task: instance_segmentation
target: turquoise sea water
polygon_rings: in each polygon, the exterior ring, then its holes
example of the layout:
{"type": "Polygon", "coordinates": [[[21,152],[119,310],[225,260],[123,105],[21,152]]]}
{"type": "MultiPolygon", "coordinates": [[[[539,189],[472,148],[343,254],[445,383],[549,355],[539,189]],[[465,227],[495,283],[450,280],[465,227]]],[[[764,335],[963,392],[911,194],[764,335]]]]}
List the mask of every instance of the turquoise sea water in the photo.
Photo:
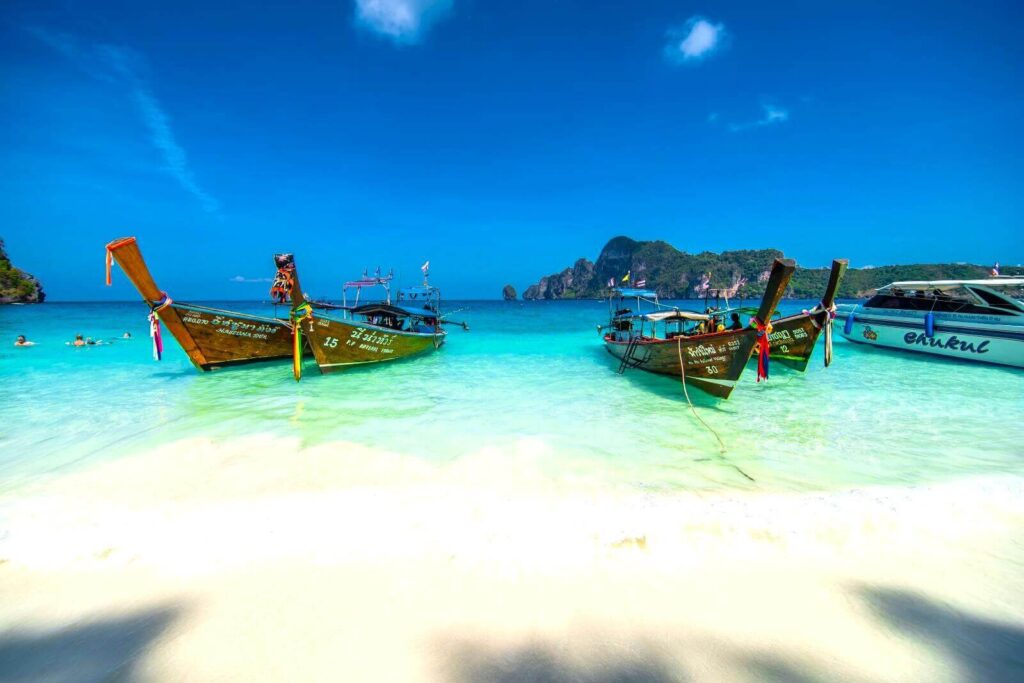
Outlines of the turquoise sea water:
{"type": "MultiPolygon", "coordinates": [[[[604,302],[474,302],[448,303],[472,331],[450,330],[449,342],[440,352],[418,359],[321,376],[310,359],[302,383],[293,382],[288,361],[198,373],[168,334],[163,362],[152,360],[144,307],[136,302],[0,306],[0,488],[9,490],[35,480],[193,435],[223,439],[260,432],[298,438],[305,447],[345,440],[429,461],[448,462],[484,451],[494,452],[499,468],[503,455],[530,450],[539,469],[553,477],[576,473],[617,484],[661,490],[702,489],[815,490],[875,484],[929,482],[976,474],[1024,473],[1024,372],[863,348],[836,337],[834,364],[823,368],[820,345],[806,374],[775,366],[769,383],[758,385],[750,368],[728,402],[689,389],[699,414],[725,441],[726,452],[689,411],[678,381],[633,370],[619,376],[595,329],[608,315],[604,302]],[[65,345],[78,332],[97,339],[117,338],[128,329],[135,339],[76,349],[65,345]],[[38,342],[31,348],[12,347],[18,333],[38,342]]],[[[269,308],[255,303],[209,302],[217,307],[266,313],[269,308]]],[[[808,307],[814,302],[785,302],[784,313],[808,307]]]]}

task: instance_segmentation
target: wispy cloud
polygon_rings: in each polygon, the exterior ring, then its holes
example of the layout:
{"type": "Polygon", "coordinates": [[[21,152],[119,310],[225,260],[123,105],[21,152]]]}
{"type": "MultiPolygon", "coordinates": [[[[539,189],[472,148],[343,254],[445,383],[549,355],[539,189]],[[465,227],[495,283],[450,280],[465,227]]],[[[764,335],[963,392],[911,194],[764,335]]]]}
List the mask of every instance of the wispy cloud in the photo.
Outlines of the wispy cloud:
{"type": "Polygon", "coordinates": [[[150,141],[163,157],[165,171],[175,179],[179,185],[198,200],[205,211],[214,214],[219,213],[220,203],[200,187],[189,165],[185,151],[178,143],[170,124],[170,120],[144,75],[144,59],[130,49],[119,46],[85,44],[68,34],[37,27],[27,27],[27,31],[42,42],[68,59],[77,67],[96,80],[127,86],[143,122],[150,134],[150,141]]]}
{"type": "Polygon", "coordinates": [[[668,42],[664,48],[665,58],[674,63],[695,63],[703,60],[723,48],[728,34],[723,23],[713,23],[704,17],[693,16],[683,26],[670,29],[668,33],[668,42]]]}
{"type": "Polygon", "coordinates": [[[400,44],[412,44],[418,42],[427,30],[446,15],[452,8],[453,0],[355,0],[356,20],[360,26],[385,36],[400,44]]]}
{"type": "Polygon", "coordinates": [[[237,275],[229,279],[229,281],[235,283],[266,283],[273,282],[273,278],[266,277],[254,278],[245,277],[240,275],[237,275]]]}
{"type": "Polygon", "coordinates": [[[766,104],[762,104],[762,114],[758,119],[751,121],[728,124],[728,130],[735,133],[741,131],[784,123],[789,120],[790,114],[788,110],[775,105],[766,104]]]}

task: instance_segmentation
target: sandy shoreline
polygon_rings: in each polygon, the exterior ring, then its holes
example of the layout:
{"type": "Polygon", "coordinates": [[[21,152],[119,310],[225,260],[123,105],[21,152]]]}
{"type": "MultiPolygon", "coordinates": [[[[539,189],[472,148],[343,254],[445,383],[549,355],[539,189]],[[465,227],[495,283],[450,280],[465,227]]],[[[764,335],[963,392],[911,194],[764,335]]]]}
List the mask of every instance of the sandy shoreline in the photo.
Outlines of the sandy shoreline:
{"type": "Polygon", "coordinates": [[[663,494],[611,486],[575,471],[554,480],[545,471],[542,450],[527,442],[511,454],[491,452],[438,466],[345,443],[304,449],[294,442],[254,436],[221,443],[193,439],[54,479],[0,501],[0,680],[492,680],[1003,680],[1024,663],[1024,478],[1000,477],[913,488],[873,488],[832,493],[663,494]]]}

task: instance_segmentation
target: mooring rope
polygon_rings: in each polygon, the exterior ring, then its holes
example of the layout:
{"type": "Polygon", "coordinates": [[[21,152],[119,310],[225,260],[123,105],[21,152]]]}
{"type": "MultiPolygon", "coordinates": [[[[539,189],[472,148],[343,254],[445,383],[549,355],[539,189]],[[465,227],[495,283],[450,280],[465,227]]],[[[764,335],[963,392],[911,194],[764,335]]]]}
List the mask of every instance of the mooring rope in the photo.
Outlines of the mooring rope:
{"type": "MultiPolygon", "coordinates": [[[[709,431],[714,435],[718,442],[720,447],[720,454],[724,455],[726,452],[726,447],[720,435],[706,422],[702,419],[692,403],[687,390],[685,379],[685,364],[682,357],[681,348],[682,337],[677,337],[677,351],[680,367],[682,384],[685,398],[695,418],[709,431]]],[[[755,480],[741,468],[723,457],[722,459],[748,480],[754,482],[755,480]]]]}

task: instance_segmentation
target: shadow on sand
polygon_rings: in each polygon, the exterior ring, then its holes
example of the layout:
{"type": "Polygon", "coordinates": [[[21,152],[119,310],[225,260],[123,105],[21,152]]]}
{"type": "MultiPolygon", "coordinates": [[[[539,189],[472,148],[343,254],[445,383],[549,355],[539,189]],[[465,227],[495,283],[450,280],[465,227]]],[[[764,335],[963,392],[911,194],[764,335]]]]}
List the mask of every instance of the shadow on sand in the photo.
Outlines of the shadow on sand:
{"type": "Polygon", "coordinates": [[[40,631],[29,629],[11,629],[0,635],[0,683],[77,683],[97,681],[130,681],[136,678],[135,666],[153,641],[159,637],[175,619],[178,610],[167,608],[154,608],[116,617],[81,622],[51,631],[40,631]]]}
{"type": "Polygon", "coordinates": [[[969,614],[912,592],[891,589],[864,587],[857,591],[879,618],[885,621],[895,631],[923,642],[960,669],[961,679],[977,683],[999,683],[1024,680],[1024,627],[969,614]]]}
{"type": "Polygon", "coordinates": [[[555,682],[592,683],[662,683],[684,681],[686,677],[673,670],[670,662],[662,660],[656,653],[634,650],[634,657],[617,661],[577,661],[568,657],[554,644],[532,643],[508,650],[496,651],[466,642],[459,642],[445,646],[447,664],[441,680],[459,683],[486,681],[490,683],[555,682]]]}
{"type": "MultiPolygon", "coordinates": [[[[445,645],[446,667],[439,679],[448,683],[473,683],[480,681],[499,683],[656,683],[718,680],[725,674],[732,680],[798,683],[830,683],[842,672],[824,671],[803,659],[788,660],[775,654],[759,650],[740,650],[731,644],[700,638],[694,640],[684,639],[664,643],[662,648],[653,644],[631,643],[627,650],[628,654],[572,656],[573,643],[560,647],[559,643],[542,644],[534,643],[507,650],[495,650],[465,642],[445,645]],[[709,670],[706,656],[689,663],[677,654],[681,645],[685,650],[703,653],[714,652],[714,664],[709,670]]],[[[848,675],[840,675],[844,681],[857,681],[848,675]]]]}
{"type": "MultiPolygon", "coordinates": [[[[838,680],[854,682],[877,680],[845,667],[827,656],[810,661],[794,651],[791,656],[778,649],[747,648],[737,643],[699,636],[665,637],[633,642],[620,636],[607,639],[607,647],[595,650],[573,638],[540,641],[504,648],[460,638],[439,642],[443,665],[439,680],[454,683],[485,681],[500,683],[536,682],[555,683],[617,683],[710,680],[721,679],[795,683],[824,683],[838,680]]],[[[1024,667],[1024,627],[962,612],[922,595],[894,589],[857,586],[850,591],[870,608],[872,615],[894,633],[931,648],[937,661],[950,666],[948,679],[985,683],[1002,683],[1020,680],[1024,667]]],[[[906,672],[893,671],[892,680],[909,680],[906,672]]]]}

